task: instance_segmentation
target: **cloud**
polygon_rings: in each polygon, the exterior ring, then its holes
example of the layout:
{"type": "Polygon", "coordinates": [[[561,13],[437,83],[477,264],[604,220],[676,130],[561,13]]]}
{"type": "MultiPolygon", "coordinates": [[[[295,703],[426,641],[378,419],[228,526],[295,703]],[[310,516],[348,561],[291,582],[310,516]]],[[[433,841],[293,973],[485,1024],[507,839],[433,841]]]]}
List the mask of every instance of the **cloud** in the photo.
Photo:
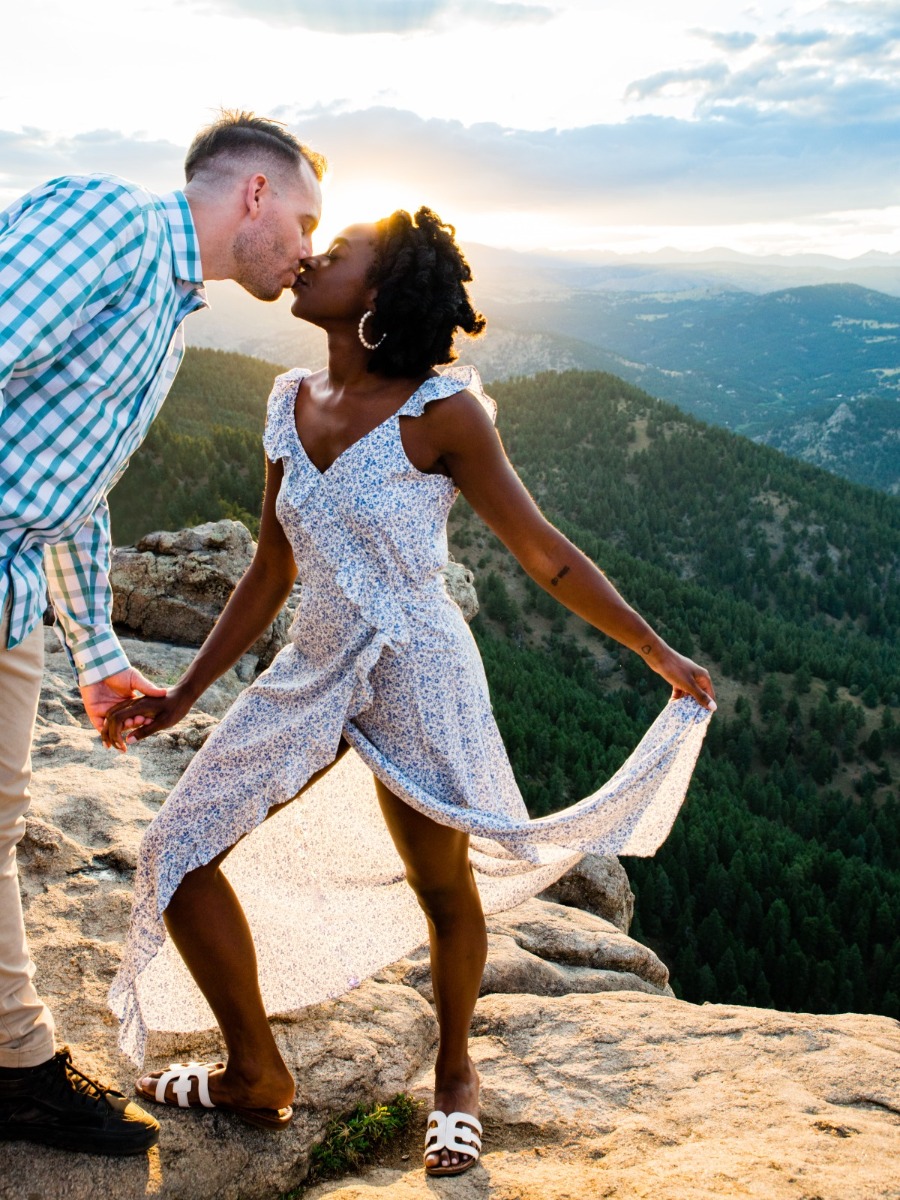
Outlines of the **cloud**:
{"type": "MultiPolygon", "coordinates": [[[[326,153],[334,168],[334,186],[349,196],[377,179],[388,179],[453,220],[455,213],[546,212],[548,220],[578,224],[725,224],[796,219],[839,210],[877,209],[900,202],[900,121],[872,118],[874,110],[900,109],[900,96],[876,80],[851,82],[834,94],[841,121],[803,113],[798,106],[764,112],[745,102],[724,105],[709,119],[684,120],[646,115],[618,124],[599,124],[574,129],[529,131],[485,123],[467,127],[454,120],[425,119],[410,112],[385,107],[349,112],[333,109],[278,112],[305,141],[326,153]]],[[[184,147],[102,129],[71,138],[57,138],[37,129],[0,133],[0,187],[17,193],[59,174],[101,171],[125,175],[162,192],[180,185],[184,147]]]]}
{"type": "Polygon", "coordinates": [[[895,0],[827,0],[820,10],[824,15],[839,18],[844,18],[872,27],[876,24],[884,27],[900,20],[900,4],[895,0]]]}
{"type": "Polygon", "coordinates": [[[497,26],[547,21],[554,16],[554,10],[543,5],[506,0],[209,0],[208,6],[221,12],[254,17],[273,23],[305,28],[317,32],[342,34],[409,33],[433,28],[439,22],[462,19],[475,20],[497,26]]]}
{"type": "MultiPolygon", "coordinates": [[[[456,213],[546,213],[548,220],[576,225],[717,224],[814,219],[824,213],[900,205],[900,78],[888,71],[839,71],[827,68],[839,46],[839,38],[809,47],[764,47],[731,71],[723,62],[656,74],[633,85],[633,95],[652,99],[672,89],[698,88],[701,93],[689,120],[646,113],[623,122],[564,129],[524,130],[486,122],[467,127],[451,119],[429,119],[387,106],[348,111],[348,102],[312,109],[286,108],[276,111],[306,142],[327,154],[334,170],[333,188],[352,204],[353,190],[380,180],[398,181],[404,194],[434,205],[451,221],[456,213]]],[[[161,192],[180,185],[184,148],[140,135],[102,128],[67,138],[29,127],[17,132],[0,130],[0,186],[9,197],[57,174],[102,172],[125,175],[161,192]]]]}
{"type": "Polygon", "coordinates": [[[49,178],[66,174],[109,173],[135,180],[157,190],[171,190],[182,183],[185,149],[163,140],[155,140],[106,129],[98,129],[66,138],[53,136],[46,131],[28,127],[18,132],[0,130],[0,185],[6,189],[21,192],[49,178]]]}
{"type": "Polygon", "coordinates": [[[497,26],[520,24],[546,23],[557,15],[557,10],[541,5],[513,2],[509,0],[464,0],[457,0],[455,5],[451,4],[449,14],[452,18],[454,7],[458,10],[459,14],[497,26]]]}
{"type": "Polygon", "coordinates": [[[644,100],[667,93],[677,92],[682,95],[685,91],[696,90],[698,86],[724,81],[730,74],[729,68],[723,63],[716,62],[690,68],[666,70],[630,84],[626,91],[626,99],[644,100]]]}
{"type": "Polygon", "coordinates": [[[847,58],[856,60],[859,65],[863,64],[864,60],[877,59],[886,63],[900,40],[900,19],[892,27],[871,31],[857,32],[833,39],[831,56],[837,61],[847,58]]]}
{"type": "Polygon", "coordinates": [[[426,120],[408,112],[378,107],[356,112],[281,113],[301,136],[327,154],[335,169],[335,184],[351,194],[354,186],[386,176],[420,192],[422,203],[439,203],[466,211],[546,211],[558,219],[599,223],[728,223],[795,218],[849,208],[880,208],[900,200],[900,123],[867,118],[865,99],[851,104],[861,115],[835,123],[786,112],[763,113],[741,104],[706,121],[647,116],[621,123],[562,130],[524,131],[487,123],[467,127],[449,120],[426,120]]]}
{"type": "Polygon", "coordinates": [[[692,30],[695,35],[703,38],[711,43],[715,48],[727,52],[739,52],[753,46],[757,40],[757,35],[748,31],[720,32],[701,30],[692,30]]]}
{"type": "Polygon", "coordinates": [[[633,82],[626,91],[626,98],[642,104],[693,95],[696,120],[721,120],[731,109],[754,110],[762,114],[782,109],[794,116],[818,117],[829,124],[838,125],[868,117],[872,122],[900,117],[897,59],[900,48],[900,4],[879,0],[864,0],[851,4],[833,0],[809,14],[812,28],[783,27],[762,36],[733,33],[722,35],[696,31],[720,50],[723,57],[696,66],[661,72],[633,82]]]}
{"type": "Polygon", "coordinates": [[[836,129],[862,121],[874,127],[900,118],[900,88],[895,81],[875,76],[842,78],[836,72],[823,72],[818,65],[804,65],[786,73],[777,63],[765,62],[736,73],[702,97],[696,108],[695,116],[705,120],[719,119],[740,108],[761,113],[781,111],[819,123],[823,129],[836,129]]]}
{"type": "Polygon", "coordinates": [[[809,47],[829,40],[830,35],[828,31],[823,29],[814,30],[786,30],[780,31],[768,39],[770,45],[789,47],[809,47]]]}

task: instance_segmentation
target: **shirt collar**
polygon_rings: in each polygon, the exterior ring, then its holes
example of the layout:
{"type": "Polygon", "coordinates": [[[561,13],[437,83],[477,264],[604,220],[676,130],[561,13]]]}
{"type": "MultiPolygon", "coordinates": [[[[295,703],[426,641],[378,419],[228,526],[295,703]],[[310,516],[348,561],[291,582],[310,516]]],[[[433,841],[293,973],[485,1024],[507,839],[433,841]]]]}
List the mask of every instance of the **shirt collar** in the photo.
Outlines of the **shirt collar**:
{"type": "Polygon", "coordinates": [[[168,223],[173,254],[174,275],[178,280],[201,287],[203,280],[199,243],[190,209],[185,194],[179,190],[159,197],[160,206],[168,223]]]}

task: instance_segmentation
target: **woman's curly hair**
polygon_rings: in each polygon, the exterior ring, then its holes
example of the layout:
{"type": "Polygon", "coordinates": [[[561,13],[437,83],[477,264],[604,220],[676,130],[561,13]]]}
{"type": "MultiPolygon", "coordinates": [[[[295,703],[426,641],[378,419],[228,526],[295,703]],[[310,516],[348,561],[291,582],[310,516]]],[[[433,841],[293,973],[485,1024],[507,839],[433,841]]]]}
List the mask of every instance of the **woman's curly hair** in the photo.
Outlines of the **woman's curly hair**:
{"type": "Polygon", "coordinates": [[[394,378],[419,375],[436,365],[453,361],[457,356],[452,345],[457,328],[473,336],[481,334],[487,320],[473,308],[465,285],[473,279],[470,267],[455,241],[455,227],[443,223],[431,209],[421,206],[413,217],[401,209],[377,223],[378,235],[375,256],[367,282],[378,290],[374,316],[367,323],[366,334],[375,342],[385,334],[384,340],[368,361],[370,371],[394,378]]]}

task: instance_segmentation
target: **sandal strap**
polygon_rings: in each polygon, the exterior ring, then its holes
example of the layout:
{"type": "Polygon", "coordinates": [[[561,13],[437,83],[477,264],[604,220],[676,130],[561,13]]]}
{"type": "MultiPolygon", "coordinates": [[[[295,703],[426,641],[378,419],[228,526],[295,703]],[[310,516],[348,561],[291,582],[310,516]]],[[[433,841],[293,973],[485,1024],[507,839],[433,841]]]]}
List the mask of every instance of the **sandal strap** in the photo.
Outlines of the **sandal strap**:
{"type": "Polygon", "coordinates": [[[207,1108],[216,1107],[210,1099],[208,1085],[210,1067],[197,1062],[190,1062],[186,1064],[175,1063],[170,1065],[169,1069],[161,1074],[156,1087],[156,1101],[165,1104],[165,1094],[167,1087],[171,1082],[173,1092],[177,1097],[179,1107],[190,1107],[189,1097],[193,1083],[196,1079],[198,1097],[202,1105],[207,1108]]]}
{"type": "Polygon", "coordinates": [[[483,1134],[483,1128],[479,1120],[470,1114],[462,1112],[453,1112],[447,1118],[447,1122],[448,1126],[455,1125],[469,1126],[474,1131],[476,1136],[483,1134]]]}
{"type": "Polygon", "coordinates": [[[427,1123],[425,1152],[428,1153],[432,1150],[443,1148],[446,1129],[446,1116],[443,1112],[436,1110],[429,1114],[427,1123]]]}
{"type": "Polygon", "coordinates": [[[480,1156],[482,1127],[478,1119],[470,1114],[459,1112],[454,1112],[448,1115],[436,1110],[429,1114],[426,1135],[425,1155],[435,1153],[446,1149],[452,1153],[463,1154],[476,1159],[480,1156]]]}

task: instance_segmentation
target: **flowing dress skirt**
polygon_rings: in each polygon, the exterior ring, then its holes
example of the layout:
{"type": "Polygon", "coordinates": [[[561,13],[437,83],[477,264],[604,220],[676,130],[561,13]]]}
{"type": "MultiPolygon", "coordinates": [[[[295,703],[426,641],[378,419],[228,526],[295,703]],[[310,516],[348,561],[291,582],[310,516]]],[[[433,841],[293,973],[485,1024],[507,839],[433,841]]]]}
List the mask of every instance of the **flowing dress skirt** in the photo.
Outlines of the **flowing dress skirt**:
{"type": "Polygon", "coordinates": [[[442,824],[469,832],[473,870],[487,913],[508,909],[546,888],[586,853],[650,855],[664,840],[683,800],[709,716],[692,698],[669,703],[616,775],[586,799],[552,816],[529,819],[492,715],[484,672],[475,642],[452,600],[409,614],[409,642],[400,653],[337,592],[322,599],[329,630],[320,625],[304,639],[303,625],[267,671],[243,693],[197,755],[144,836],[136,879],[132,925],[110,1003],[122,1021],[120,1045],[137,1063],[142,1060],[149,1030],[194,1031],[212,1028],[213,1016],[165,932],[162,915],[184,874],[238,842],[223,867],[248,916],[257,949],[261,991],[268,1012],[285,1013],[342,994],[377,970],[415,950],[427,937],[426,925],[384,823],[374,790],[373,773],[404,801],[442,824]],[[342,736],[353,748],[302,796],[265,821],[269,808],[292,798],[314,773],[333,761],[342,736]]]}

